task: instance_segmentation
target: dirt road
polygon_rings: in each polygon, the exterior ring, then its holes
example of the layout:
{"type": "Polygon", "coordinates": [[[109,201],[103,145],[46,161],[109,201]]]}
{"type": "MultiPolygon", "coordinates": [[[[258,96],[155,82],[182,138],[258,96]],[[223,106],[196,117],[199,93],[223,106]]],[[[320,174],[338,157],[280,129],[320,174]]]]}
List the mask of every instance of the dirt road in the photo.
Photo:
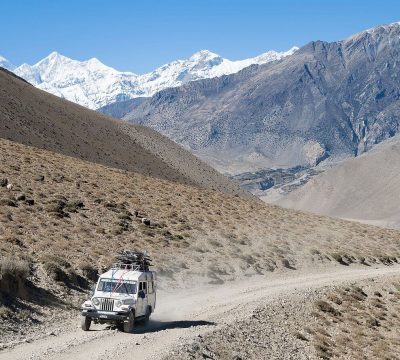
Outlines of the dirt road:
{"type": "MultiPolygon", "coordinates": [[[[78,326],[79,318],[76,319],[76,327],[68,326],[55,335],[50,333],[39,340],[22,344],[0,352],[0,360],[28,359],[33,360],[55,359],[59,360],[102,359],[120,358],[131,359],[160,359],[175,346],[189,341],[197,336],[249,317],[256,307],[286,297],[292,297],[317,288],[342,284],[347,282],[392,275],[400,275],[400,266],[375,268],[336,268],[329,271],[299,274],[295,272],[265,277],[254,277],[237,282],[176,293],[159,293],[157,310],[147,328],[138,325],[134,334],[126,334],[98,325],[92,326],[91,332],[83,332],[78,326]]],[[[59,328],[64,328],[62,323],[59,328]]]]}

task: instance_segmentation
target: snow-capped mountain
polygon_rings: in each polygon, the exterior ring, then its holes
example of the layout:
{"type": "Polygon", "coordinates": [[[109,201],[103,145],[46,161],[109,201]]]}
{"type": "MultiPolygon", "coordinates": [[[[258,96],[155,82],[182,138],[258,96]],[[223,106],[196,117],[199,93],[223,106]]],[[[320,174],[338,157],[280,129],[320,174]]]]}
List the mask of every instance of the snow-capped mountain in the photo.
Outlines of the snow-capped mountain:
{"type": "Polygon", "coordinates": [[[1,56],[0,57],[0,67],[2,67],[10,71],[13,71],[15,68],[16,67],[5,58],[1,56]]]}
{"type": "Polygon", "coordinates": [[[231,61],[207,50],[199,51],[186,60],[177,60],[162,66],[149,73],[141,75],[130,72],[121,72],[105,65],[95,58],[85,61],[74,60],[55,52],[33,65],[24,64],[16,68],[11,68],[16,74],[41,89],[89,108],[94,109],[116,102],[138,97],[148,97],[165,88],[176,87],[191,81],[231,74],[253,64],[262,64],[280,59],[294,53],[298,48],[294,47],[285,52],[270,51],[254,58],[236,61],[231,61]]]}
{"type": "Polygon", "coordinates": [[[129,72],[120,72],[103,64],[98,60],[94,58],[82,62],[70,59],[56,52],[54,52],[34,65],[23,64],[15,69],[14,73],[41,89],[89,108],[94,109],[111,102],[126,100],[135,96],[142,96],[137,80],[137,75],[129,72]]]}
{"type": "Polygon", "coordinates": [[[151,96],[157,92],[166,88],[177,87],[191,81],[227,75],[238,72],[240,70],[253,64],[262,64],[280,59],[286,56],[293,54],[298,48],[294,47],[285,52],[280,52],[270,51],[254,58],[236,61],[231,61],[207,50],[200,51],[192,55],[189,59],[183,60],[177,60],[158,68],[152,72],[140,76],[139,81],[142,85],[144,96],[151,96]]]}

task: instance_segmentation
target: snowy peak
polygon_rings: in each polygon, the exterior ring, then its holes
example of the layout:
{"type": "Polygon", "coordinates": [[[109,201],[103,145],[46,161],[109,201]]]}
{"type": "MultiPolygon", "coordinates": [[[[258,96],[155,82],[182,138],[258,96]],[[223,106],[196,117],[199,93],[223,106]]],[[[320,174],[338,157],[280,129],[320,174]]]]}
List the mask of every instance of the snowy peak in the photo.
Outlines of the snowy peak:
{"type": "Polygon", "coordinates": [[[394,23],[385,24],[356,33],[348,37],[343,41],[346,42],[354,42],[360,39],[368,37],[368,38],[375,39],[378,37],[384,35],[382,34],[387,34],[400,35],[400,22],[392,22],[394,23]]]}
{"type": "Polygon", "coordinates": [[[194,53],[189,59],[189,61],[198,62],[206,61],[211,60],[217,58],[221,58],[219,55],[207,50],[201,50],[201,51],[194,53]]]}
{"type": "Polygon", "coordinates": [[[208,50],[202,50],[195,53],[187,59],[177,60],[164,65],[147,74],[139,75],[129,72],[121,72],[107,66],[95,58],[84,61],[73,60],[55,51],[33,65],[23,64],[16,68],[12,68],[16,74],[41,89],[92,109],[97,109],[108,104],[137,97],[149,97],[161,90],[171,87],[177,87],[191,81],[231,74],[253,64],[263,64],[271,61],[275,61],[292,54],[298,48],[293,48],[286,52],[280,52],[270,51],[254,58],[236,61],[228,60],[208,50]]]}

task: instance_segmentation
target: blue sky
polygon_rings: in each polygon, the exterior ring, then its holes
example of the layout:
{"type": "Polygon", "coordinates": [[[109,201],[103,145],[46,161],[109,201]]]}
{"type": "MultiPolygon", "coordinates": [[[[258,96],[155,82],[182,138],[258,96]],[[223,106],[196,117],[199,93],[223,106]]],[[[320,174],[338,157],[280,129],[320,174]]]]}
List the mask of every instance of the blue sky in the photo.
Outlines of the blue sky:
{"type": "Polygon", "coordinates": [[[233,60],[254,56],[271,49],[285,50],[294,45],[301,46],[312,40],[338,40],[358,31],[378,25],[400,20],[400,1],[388,0],[383,1],[359,0],[281,0],[277,1],[259,0],[147,0],[143,1],[129,0],[24,0],[2,0],[0,6],[0,53],[18,66],[23,62],[34,63],[55,50],[69,57],[81,60],[96,57],[106,64],[121,70],[143,73],[177,58],[186,58],[198,50],[207,49],[233,60]]]}

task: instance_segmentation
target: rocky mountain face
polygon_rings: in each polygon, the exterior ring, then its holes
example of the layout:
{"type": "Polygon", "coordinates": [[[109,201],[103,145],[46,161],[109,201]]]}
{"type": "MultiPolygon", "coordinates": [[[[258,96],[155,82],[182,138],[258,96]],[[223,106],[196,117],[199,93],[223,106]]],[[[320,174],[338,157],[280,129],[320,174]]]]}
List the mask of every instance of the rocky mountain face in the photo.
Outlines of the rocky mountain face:
{"type": "Polygon", "coordinates": [[[400,26],[398,22],[358,33],[342,41],[333,42],[313,41],[289,56],[277,61],[262,65],[253,65],[235,74],[188,83],[178,88],[168,89],[159,92],[149,99],[145,100],[124,117],[128,121],[149,126],[159,131],[188,148],[222,171],[237,173],[261,168],[290,167],[301,165],[313,166],[326,159],[336,160],[361,154],[376,144],[399,132],[400,96],[399,68],[400,64],[400,26]]]}
{"type": "Polygon", "coordinates": [[[112,103],[125,101],[129,99],[140,97],[148,97],[165,88],[180,86],[191,81],[234,73],[252,64],[263,64],[283,58],[295,52],[295,47],[286,52],[279,52],[271,51],[253,58],[237,61],[231,61],[209,51],[203,50],[196,53],[187,60],[177,60],[162,66],[149,73],[141,75],[130,72],[121,72],[105,65],[95,58],[85,61],[74,60],[55,52],[33,65],[24,64],[16,68],[0,57],[0,66],[5,67],[39,88],[58,96],[92,109],[97,109],[112,103]]]}

